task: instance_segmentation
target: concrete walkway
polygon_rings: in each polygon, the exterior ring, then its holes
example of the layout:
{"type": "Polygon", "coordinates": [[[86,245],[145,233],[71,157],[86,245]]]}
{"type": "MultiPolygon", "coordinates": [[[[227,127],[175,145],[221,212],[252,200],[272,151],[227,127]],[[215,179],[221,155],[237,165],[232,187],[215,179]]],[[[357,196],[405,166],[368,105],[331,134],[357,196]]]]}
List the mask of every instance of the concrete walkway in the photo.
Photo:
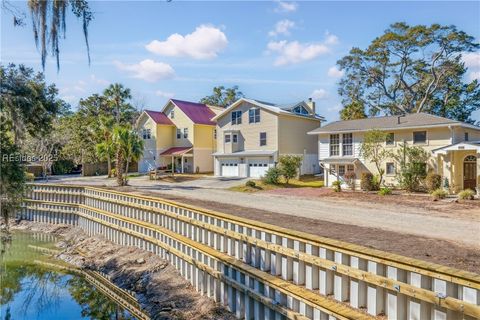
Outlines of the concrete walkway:
{"type": "MultiPolygon", "coordinates": [[[[346,201],[317,198],[313,199],[258,193],[251,194],[229,191],[224,189],[243,182],[236,180],[221,181],[212,177],[179,183],[169,183],[154,181],[150,181],[144,177],[130,179],[129,184],[140,191],[145,191],[170,194],[176,196],[212,201],[239,206],[304,217],[339,223],[378,228],[384,230],[454,241],[463,244],[480,248],[480,221],[472,219],[464,219],[452,217],[442,217],[429,215],[420,208],[398,209],[394,208],[386,209],[373,205],[368,207],[355,205],[346,201]]],[[[116,185],[113,180],[95,177],[96,178],[66,179],[51,182],[105,185],[116,185]]]]}

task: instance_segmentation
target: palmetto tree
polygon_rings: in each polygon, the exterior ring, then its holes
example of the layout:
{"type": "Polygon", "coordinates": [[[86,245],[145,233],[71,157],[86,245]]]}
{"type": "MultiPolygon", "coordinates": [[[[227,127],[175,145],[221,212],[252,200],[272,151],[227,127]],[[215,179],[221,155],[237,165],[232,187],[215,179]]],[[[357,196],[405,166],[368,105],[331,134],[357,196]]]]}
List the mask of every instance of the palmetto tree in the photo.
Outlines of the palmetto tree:
{"type": "Polygon", "coordinates": [[[117,185],[121,186],[125,185],[127,181],[126,176],[128,173],[128,167],[131,161],[137,161],[142,154],[144,146],[143,142],[140,138],[135,131],[128,127],[122,126],[115,126],[113,133],[113,142],[115,146],[116,150],[116,156],[117,160],[116,165],[117,185]],[[123,176],[125,171],[125,177],[123,176]]]}
{"type": "Polygon", "coordinates": [[[129,88],[125,88],[122,84],[116,83],[115,84],[111,84],[108,88],[104,90],[104,96],[106,97],[109,104],[113,111],[115,118],[117,124],[119,124],[127,119],[122,119],[122,114],[129,111],[132,107],[127,103],[127,100],[131,99],[131,92],[129,88]]]}
{"type": "Polygon", "coordinates": [[[115,145],[113,142],[113,126],[115,120],[111,117],[105,116],[101,116],[99,120],[100,125],[99,126],[99,134],[102,140],[103,141],[96,145],[96,152],[98,157],[102,160],[106,160],[108,168],[108,178],[112,177],[111,176],[111,166],[112,160],[115,155],[115,145]]]}

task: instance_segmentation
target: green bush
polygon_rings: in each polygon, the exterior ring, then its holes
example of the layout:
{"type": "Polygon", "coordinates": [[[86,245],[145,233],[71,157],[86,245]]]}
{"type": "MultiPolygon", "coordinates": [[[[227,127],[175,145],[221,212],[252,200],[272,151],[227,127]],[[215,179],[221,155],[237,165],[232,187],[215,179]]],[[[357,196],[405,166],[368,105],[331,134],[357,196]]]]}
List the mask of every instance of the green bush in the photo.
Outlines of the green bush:
{"type": "Polygon", "coordinates": [[[256,186],[256,185],[255,181],[251,180],[249,180],[244,184],[248,187],[255,188],[256,186]]]}
{"type": "Polygon", "coordinates": [[[443,189],[435,189],[431,194],[433,200],[437,200],[447,198],[445,197],[449,194],[443,189]]]}
{"type": "Polygon", "coordinates": [[[368,172],[363,172],[361,175],[361,189],[365,191],[370,191],[374,190],[373,181],[373,174],[372,174],[368,172]]]}
{"type": "Polygon", "coordinates": [[[281,176],[281,170],[275,167],[271,167],[264,173],[266,174],[262,177],[262,181],[267,184],[278,184],[281,176]]]}
{"type": "Polygon", "coordinates": [[[297,176],[299,167],[301,166],[302,160],[302,156],[294,155],[284,155],[279,158],[279,168],[281,172],[281,174],[284,178],[287,184],[289,183],[289,180],[294,178],[297,176]]]}
{"type": "Polygon", "coordinates": [[[52,173],[58,175],[71,173],[75,166],[74,162],[70,160],[66,159],[62,159],[54,162],[52,166],[52,173]]]}
{"type": "Polygon", "coordinates": [[[341,192],[341,187],[342,181],[336,180],[338,181],[334,181],[332,184],[334,192],[341,192]]]}
{"type": "Polygon", "coordinates": [[[392,190],[391,189],[387,187],[382,187],[384,188],[380,188],[380,190],[378,192],[379,195],[385,196],[390,195],[392,194],[392,190]]]}
{"type": "Polygon", "coordinates": [[[35,175],[34,174],[29,172],[25,172],[25,179],[30,182],[33,181],[34,181],[35,177],[35,175]]]}
{"type": "Polygon", "coordinates": [[[349,171],[345,173],[344,178],[346,183],[349,187],[351,190],[355,190],[355,185],[356,183],[355,178],[356,180],[356,175],[354,171],[349,171]]]}
{"type": "Polygon", "coordinates": [[[441,175],[431,172],[432,173],[428,173],[425,179],[425,185],[429,193],[442,187],[442,179],[441,175]]]}
{"type": "Polygon", "coordinates": [[[116,176],[116,169],[114,168],[112,169],[111,170],[111,176],[114,177],[116,176]]]}
{"type": "Polygon", "coordinates": [[[372,179],[372,190],[374,191],[376,191],[380,190],[381,179],[382,179],[380,175],[374,175],[372,179]]]}
{"type": "Polygon", "coordinates": [[[473,200],[475,195],[475,193],[474,191],[470,189],[466,189],[458,193],[458,198],[462,200],[473,200]]]}

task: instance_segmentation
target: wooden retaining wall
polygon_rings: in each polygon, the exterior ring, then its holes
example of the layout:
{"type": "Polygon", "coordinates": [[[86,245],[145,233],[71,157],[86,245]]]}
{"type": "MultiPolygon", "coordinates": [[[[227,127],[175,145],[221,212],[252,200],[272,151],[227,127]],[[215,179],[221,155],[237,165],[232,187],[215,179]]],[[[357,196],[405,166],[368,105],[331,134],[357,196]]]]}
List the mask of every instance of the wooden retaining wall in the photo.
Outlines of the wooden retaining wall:
{"type": "Polygon", "coordinates": [[[89,235],[100,234],[119,244],[136,246],[155,253],[170,261],[198,291],[214,299],[242,319],[371,319],[378,318],[431,320],[480,319],[480,275],[343,242],[270,225],[234,216],[161,199],[91,187],[43,184],[34,184],[19,215],[26,219],[54,223],[67,223],[81,226],[89,235]]]}

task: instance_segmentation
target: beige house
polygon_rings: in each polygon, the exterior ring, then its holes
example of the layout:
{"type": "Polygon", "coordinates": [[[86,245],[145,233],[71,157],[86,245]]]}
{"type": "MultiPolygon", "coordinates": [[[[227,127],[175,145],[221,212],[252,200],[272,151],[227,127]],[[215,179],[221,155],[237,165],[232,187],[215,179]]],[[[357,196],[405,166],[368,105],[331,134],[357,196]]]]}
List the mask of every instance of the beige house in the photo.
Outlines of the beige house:
{"type": "MultiPolygon", "coordinates": [[[[360,148],[365,132],[374,129],[382,130],[388,134],[384,147],[394,152],[404,142],[410,145],[420,146],[429,152],[431,156],[427,164],[428,170],[432,170],[448,180],[452,193],[464,189],[477,189],[480,182],[480,127],[465,123],[424,113],[401,116],[392,116],[333,122],[309,132],[309,135],[318,136],[318,145],[319,163],[324,169],[324,175],[325,185],[332,186],[332,182],[338,180],[342,181],[347,172],[353,171],[359,184],[362,171],[378,174],[375,165],[365,160],[360,153],[360,148]]],[[[382,164],[385,171],[385,184],[395,186],[396,164],[393,159],[389,159],[382,164]]]]}
{"type": "Polygon", "coordinates": [[[187,173],[200,172],[213,172],[213,159],[212,154],[216,149],[215,122],[211,119],[224,109],[203,104],[171,99],[166,104],[160,111],[145,110],[137,120],[137,129],[145,144],[143,155],[139,161],[139,172],[146,172],[158,168],[173,166],[174,171],[187,173]]]}
{"type": "Polygon", "coordinates": [[[262,177],[269,167],[274,166],[280,156],[284,154],[294,154],[303,156],[303,163],[301,167],[301,174],[310,174],[319,172],[316,138],[306,134],[320,125],[323,118],[316,115],[314,102],[300,102],[288,105],[278,105],[266,102],[241,98],[212,119],[217,122],[217,150],[214,154],[214,172],[216,176],[247,177],[262,177]]]}

